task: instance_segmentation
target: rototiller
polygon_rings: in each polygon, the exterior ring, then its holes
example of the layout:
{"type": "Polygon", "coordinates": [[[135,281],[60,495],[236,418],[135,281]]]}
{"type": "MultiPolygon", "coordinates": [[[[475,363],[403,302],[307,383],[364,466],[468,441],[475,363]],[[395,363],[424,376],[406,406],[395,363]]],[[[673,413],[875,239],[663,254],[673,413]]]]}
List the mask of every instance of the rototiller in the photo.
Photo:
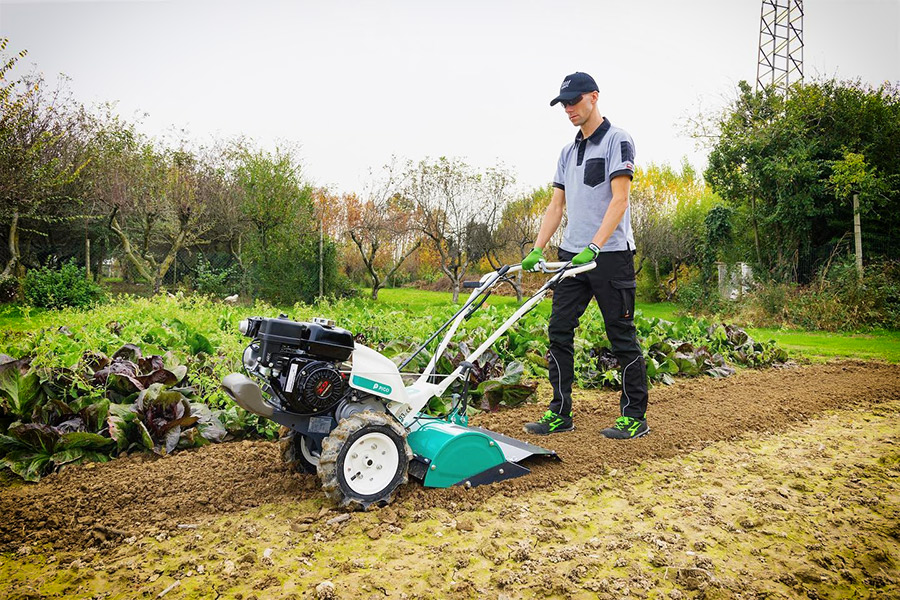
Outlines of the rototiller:
{"type": "Polygon", "coordinates": [[[223,388],[243,409],[274,421],[292,430],[289,449],[302,470],[318,473],[326,495],[344,507],[361,508],[390,502],[393,491],[411,475],[427,487],[474,486],[514,478],[530,472],[519,462],[534,455],[556,457],[555,452],[481,428],[467,426],[468,372],[474,361],[519,319],[537,305],[559,281],[595,268],[594,262],[578,266],[561,263],[541,263],[541,270],[552,276],[450,374],[440,380],[435,367],[462,321],[473,314],[499,284],[521,269],[521,265],[506,266],[482,276],[479,282],[465,282],[465,288],[474,288],[464,305],[398,367],[392,360],[357,342],[349,331],[336,327],[331,320],[316,318],[310,323],[293,321],[282,315],[278,318],[253,317],[240,321],[239,330],[253,340],[243,353],[245,371],[261,384],[238,372],[224,377],[223,388]],[[404,385],[400,370],[446,329],[445,334],[424,371],[412,385],[404,385]],[[465,378],[448,417],[437,418],[421,412],[432,398],[443,396],[458,379],[465,378]]]}

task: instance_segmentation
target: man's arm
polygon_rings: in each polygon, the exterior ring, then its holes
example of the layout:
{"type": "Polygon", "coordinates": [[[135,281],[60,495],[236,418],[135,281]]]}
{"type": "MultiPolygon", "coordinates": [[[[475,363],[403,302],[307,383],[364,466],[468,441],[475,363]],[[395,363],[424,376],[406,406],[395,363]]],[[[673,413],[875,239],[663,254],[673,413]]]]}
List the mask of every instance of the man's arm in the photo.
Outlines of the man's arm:
{"type": "Polygon", "coordinates": [[[560,225],[565,208],[565,191],[554,186],[551,201],[544,215],[539,232],[534,244],[535,248],[539,248],[544,249],[560,225]]]}
{"type": "MultiPolygon", "coordinates": [[[[622,219],[628,206],[631,183],[631,177],[625,175],[621,175],[611,180],[612,199],[599,228],[591,242],[601,249],[615,230],[622,219]]],[[[543,226],[541,230],[543,233],[543,226]]]]}

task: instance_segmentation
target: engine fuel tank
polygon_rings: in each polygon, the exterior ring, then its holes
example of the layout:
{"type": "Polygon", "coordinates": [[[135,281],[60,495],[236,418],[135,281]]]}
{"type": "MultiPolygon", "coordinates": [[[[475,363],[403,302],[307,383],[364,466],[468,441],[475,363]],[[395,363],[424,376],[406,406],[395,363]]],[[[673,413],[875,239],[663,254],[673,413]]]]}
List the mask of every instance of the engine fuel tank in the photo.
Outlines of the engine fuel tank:
{"type": "Polygon", "coordinates": [[[313,323],[300,322],[281,317],[261,320],[256,336],[260,341],[260,351],[265,363],[270,363],[272,354],[278,354],[288,350],[299,349],[320,359],[340,361],[346,360],[351,356],[354,346],[353,335],[348,331],[338,327],[313,323]]]}

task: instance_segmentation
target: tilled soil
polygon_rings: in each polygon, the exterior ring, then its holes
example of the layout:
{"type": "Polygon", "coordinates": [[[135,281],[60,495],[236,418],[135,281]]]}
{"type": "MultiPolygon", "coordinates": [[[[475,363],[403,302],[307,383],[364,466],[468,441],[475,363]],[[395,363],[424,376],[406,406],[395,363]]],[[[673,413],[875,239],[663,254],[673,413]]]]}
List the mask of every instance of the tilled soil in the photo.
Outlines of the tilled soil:
{"type": "MultiPolygon", "coordinates": [[[[533,490],[545,490],[611,469],[686,453],[750,432],[778,432],[821,411],[900,397],[900,368],[882,363],[842,362],[815,366],[742,372],[730,378],[682,381],[671,387],[652,389],[648,417],[652,432],[646,437],[628,442],[605,440],[598,433],[618,416],[617,393],[581,391],[575,396],[575,431],[543,438],[524,435],[521,424],[536,418],[544,409],[543,403],[479,416],[473,424],[554,449],[562,459],[531,462],[531,475],[479,488],[426,489],[416,484],[406,486],[397,492],[394,503],[409,510],[453,506],[467,511],[495,494],[516,497],[533,490]]],[[[70,467],[33,485],[12,485],[0,491],[0,551],[14,550],[24,545],[52,544],[57,550],[75,550],[90,545],[108,546],[125,538],[178,529],[178,525],[261,505],[323,496],[315,476],[294,473],[284,466],[276,443],[245,441],[208,446],[162,458],[134,455],[107,463],[70,467]]]]}

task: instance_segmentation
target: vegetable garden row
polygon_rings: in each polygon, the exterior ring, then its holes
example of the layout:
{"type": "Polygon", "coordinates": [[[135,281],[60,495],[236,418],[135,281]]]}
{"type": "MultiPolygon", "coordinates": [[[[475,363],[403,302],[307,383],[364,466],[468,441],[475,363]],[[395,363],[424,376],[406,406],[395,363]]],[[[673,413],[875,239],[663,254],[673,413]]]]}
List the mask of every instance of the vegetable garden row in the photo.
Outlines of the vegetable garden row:
{"type": "MultiPolygon", "coordinates": [[[[249,315],[276,316],[282,310],[258,301],[253,307],[232,307],[204,297],[179,295],[142,298],[123,297],[88,311],[63,310],[22,317],[20,327],[0,331],[0,466],[31,482],[70,463],[107,460],[125,453],[148,451],[160,454],[241,437],[275,438],[277,426],[237,407],[218,387],[223,375],[239,369],[242,351],[248,340],[237,331],[238,320],[249,315]]],[[[637,313],[636,323],[652,383],[671,384],[676,376],[728,376],[736,366],[759,367],[787,360],[786,353],[772,342],[757,343],[738,327],[685,317],[672,322],[656,318],[646,319],[637,313]]],[[[547,316],[534,310],[477,362],[471,374],[472,412],[515,405],[534,397],[535,379],[547,377],[547,316]]],[[[287,311],[293,319],[308,320],[315,316],[327,316],[355,334],[357,342],[372,346],[399,363],[457,309],[453,304],[415,313],[393,306],[353,299],[296,305],[287,311]]],[[[582,388],[619,385],[618,363],[609,348],[598,311],[591,306],[575,337],[577,382],[582,388]]],[[[463,325],[464,340],[452,345],[438,364],[439,373],[449,373],[467,352],[465,347],[482,342],[514,308],[486,306],[463,325]]],[[[428,411],[438,415],[449,410],[450,399],[433,400],[428,411]]],[[[431,357],[425,350],[408,366],[412,372],[423,369],[431,357]]]]}

